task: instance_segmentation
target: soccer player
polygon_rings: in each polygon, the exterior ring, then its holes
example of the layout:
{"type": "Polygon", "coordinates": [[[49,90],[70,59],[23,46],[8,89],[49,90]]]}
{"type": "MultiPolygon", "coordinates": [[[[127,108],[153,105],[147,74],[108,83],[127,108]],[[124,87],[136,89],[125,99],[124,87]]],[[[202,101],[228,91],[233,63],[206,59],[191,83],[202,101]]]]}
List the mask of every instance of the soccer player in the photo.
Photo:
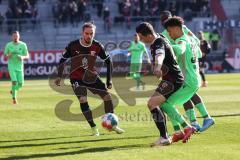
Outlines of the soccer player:
{"type": "MultiPolygon", "coordinates": [[[[192,98],[199,88],[201,84],[201,79],[199,74],[198,55],[198,47],[196,43],[184,33],[182,29],[183,23],[183,19],[180,17],[171,17],[173,18],[169,18],[164,24],[165,29],[166,28],[168,32],[170,37],[175,41],[175,44],[173,45],[172,46],[174,50],[175,55],[177,56],[177,60],[180,67],[184,75],[184,86],[183,84],[185,91],[181,96],[181,98],[180,98],[182,102],[186,102],[191,98],[192,98]]],[[[175,129],[175,133],[173,136],[173,142],[182,139],[184,134],[180,129],[174,128],[175,129]]],[[[206,117],[206,119],[211,119],[213,123],[210,126],[214,123],[213,119],[210,117],[206,117]]],[[[178,103],[176,104],[180,104],[182,103],[178,103]]],[[[176,127],[176,125],[173,126],[176,127]]]]}
{"type": "MultiPolygon", "coordinates": [[[[62,78],[64,68],[64,64],[66,60],[71,58],[71,66],[70,81],[72,85],[73,90],[78,99],[80,103],[80,107],[84,115],[92,130],[92,135],[99,136],[99,132],[97,128],[95,122],[94,124],[92,113],[89,106],[87,98],[87,90],[91,91],[92,93],[100,96],[104,102],[105,113],[113,113],[113,103],[110,95],[107,90],[112,88],[111,73],[112,75],[112,65],[110,56],[106,53],[102,44],[94,39],[96,28],[95,24],[89,23],[84,23],[82,27],[81,38],[70,42],[66,47],[59,64],[58,73],[58,77],[55,81],[55,84],[59,86],[62,78]],[[94,66],[97,58],[98,57],[104,61],[107,67],[107,72],[106,85],[100,78],[94,66]]],[[[125,131],[117,126],[112,129],[117,133],[120,134],[125,131]]]]}
{"type": "MultiPolygon", "coordinates": [[[[214,120],[210,117],[209,113],[208,113],[204,103],[199,95],[196,92],[190,100],[183,104],[186,114],[191,123],[191,125],[195,127],[197,130],[198,131],[203,131],[209,128],[214,122],[214,120]],[[196,119],[196,115],[195,113],[194,106],[197,108],[203,118],[204,118],[203,124],[202,128],[199,124],[196,119]]],[[[200,40],[184,25],[182,25],[182,29],[183,33],[197,44],[196,49],[197,47],[198,58],[202,57],[202,53],[199,47],[198,47],[200,44],[200,40]]],[[[168,11],[163,11],[161,14],[161,23],[164,27],[164,22],[168,19],[172,17],[171,13],[168,11]]],[[[173,46],[175,43],[175,42],[169,35],[166,29],[161,33],[170,41],[170,42],[173,46]]],[[[177,127],[175,125],[178,125],[174,123],[173,125],[175,126],[174,128],[177,128],[174,130],[178,130],[179,127],[177,127]]],[[[174,137],[173,140],[174,142],[174,137]]]]}
{"type": "Polygon", "coordinates": [[[206,80],[204,71],[205,67],[206,55],[210,53],[211,49],[211,46],[210,45],[205,39],[202,31],[200,31],[199,30],[198,35],[200,42],[200,48],[202,52],[202,58],[199,58],[199,63],[200,73],[202,80],[202,87],[207,87],[208,82],[206,80]]]}
{"type": "Polygon", "coordinates": [[[12,34],[12,41],[7,43],[5,47],[4,54],[6,58],[7,56],[8,62],[8,69],[10,77],[12,83],[12,87],[10,92],[12,96],[13,104],[17,104],[18,103],[17,98],[17,91],[23,86],[24,82],[24,66],[23,61],[29,57],[28,50],[26,43],[20,41],[20,35],[18,31],[14,31],[12,34]]]}
{"type": "Polygon", "coordinates": [[[141,72],[143,57],[143,53],[145,53],[147,55],[148,63],[151,64],[151,62],[146,49],[145,45],[141,42],[139,40],[139,36],[136,34],[134,34],[134,41],[132,41],[129,48],[128,47],[129,55],[131,55],[130,75],[135,81],[136,79],[137,84],[136,89],[139,90],[140,85],[142,85],[144,91],[145,85],[145,84],[141,79],[141,72]]]}
{"type": "MultiPolygon", "coordinates": [[[[155,91],[148,101],[148,107],[151,113],[155,123],[160,133],[160,138],[155,142],[151,145],[154,146],[168,145],[172,142],[167,133],[166,122],[165,116],[162,111],[159,107],[166,103],[166,102],[175,104],[174,101],[181,97],[172,97],[172,101],[168,102],[171,97],[176,91],[182,87],[183,80],[183,76],[177,63],[174,57],[173,49],[172,48],[165,37],[156,33],[153,28],[151,24],[146,22],[144,22],[136,27],[136,31],[140,38],[140,40],[146,44],[151,44],[150,48],[153,59],[154,73],[158,78],[162,77],[162,79],[155,91]]],[[[178,112],[174,106],[172,104],[166,108],[168,116],[176,116],[177,121],[183,126],[185,132],[183,142],[186,142],[190,137],[194,130],[178,112]]]]}

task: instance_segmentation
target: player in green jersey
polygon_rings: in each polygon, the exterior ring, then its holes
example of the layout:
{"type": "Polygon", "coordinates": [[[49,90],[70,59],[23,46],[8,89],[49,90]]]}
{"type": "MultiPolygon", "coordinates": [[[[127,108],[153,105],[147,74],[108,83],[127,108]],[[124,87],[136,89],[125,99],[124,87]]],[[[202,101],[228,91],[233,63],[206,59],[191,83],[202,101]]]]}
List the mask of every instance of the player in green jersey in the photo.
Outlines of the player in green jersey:
{"type": "MultiPolygon", "coordinates": [[[[191,99],[192,100],[190,100],[183,104],[186,114],[191,123],[192,127],[193,125],[197,130],[198,131],[204,131],[210,127],[214,122],[211,118],[206,108],[204,103],[201,98],[196,92],[191,99]],[[194,106],[197,108],[203,118],[204,118],[203,124],[202,128],[199,124],[196,119],[196,115],[195,113],[194,106]]],[[[182,25],[182,30],[184,34],[194,42],[198,45],[196,47],[195,45],[198,54],[197,54],[199,59],[200,58],[202,57],[202,53],[200,47],[200,40],[184,25],[182,25]]],[[[164,25],[164,23],[167,19],[172,17],[171,13],[168,11],[163,11],[161,14],[161,24],[164,25]]],[[[166,29],[163,32],[163,33],[168,39],[173,46],[175,43],[175,42],[169,35],[166,29]]],[[[174,127],[177,128],[179,127],[174,127]]]]}
{"type": "Polygon", "coordinates": [[[145,46],[145,44],[140,41],[139,38],[138,34],[134,34],[134,41],[132,41],[128,49],[129,53],[129,55],[131,55],[130,75],[130,77],[131,77],[136,80],[137,84],[136,89],[139,90],[140,85],[142,85],[144,91],[145,85],[145,84],[141,79],[141,71],[143,59],[143,53],[145,53],[147,57],[148,63],[151,64],[151,62],[145,46]]]}
{"type": "MultiPolygon", "coordinates": [[[[167,30],[169,34],[169,36],[173,39],[175,44],[172,45],[175,54],[177,58],[177,61],[184,75],[184,83],[183,87],[185,91],[186,92],[181,92],[181,95],[179,94],[180,99],[179,102],[186,102],[190,100],[197,91],[201,85],[201,78],[199,74],[198,55],[198,46],[194,40],[185,34],[184,33],[182,29],[183,23],[183,19],[180,17],[172,17],[167,20],[164,24],[164,26],[167,30]]],[[[177,142],[183,138],[183,134],[181,130],[179,129],[173,128],[175,129],[175,133],[173,136],[173,142],[177,142]]],[[[203,126],[207,124],[208,124],[209,127],[214,124],[214,120],[210,117],[206,117],[203,126]]],[[[174,124],[174,119],[172,119],[173,124],[174,124]]],[[[177,91],[175,94],[178,95],[177,91]]],[[[178,103],[176,104],[180,104],[182,103],[178,103]]],[[[173,126],[175,127],[178,125],[173,126]]],[[[176,120],[175,123],[176,124],[176,120]]]]}
{"type": "Polygon", "coordinates": [[[23,61],[29,57],[27,46],[25,42],[20,41],[20,35],[18,31],[14,31],[12,35],[12,41],[7,43],[5,47],[4,54],[6,58],[7,56],[8,62],[8,69],[10,76],[12,84],[12,87],[10,93],[12,94],[13,104],[17,104],[17,91],[23,86],[24,82],[24,66],[23,61]]]}

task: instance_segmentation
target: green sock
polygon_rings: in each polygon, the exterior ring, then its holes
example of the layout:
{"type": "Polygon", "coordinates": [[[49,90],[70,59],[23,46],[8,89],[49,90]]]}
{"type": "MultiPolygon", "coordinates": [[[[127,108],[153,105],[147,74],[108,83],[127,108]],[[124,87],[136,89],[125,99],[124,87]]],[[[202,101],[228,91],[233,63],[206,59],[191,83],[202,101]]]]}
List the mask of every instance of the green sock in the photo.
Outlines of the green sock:
{"type": "Polygon", "coordinates": [[[198,103],[200,104],[195,105],[198,110],[200,113],[203,119],[204,118],[205,118],[209,116],[209,115],[204,104],[202,103],[198,103]]]}
{"type": "Polygon", "coordinates": [[[180,130],[180,126],[178,122],[177,121],[170,118],[170,120],[173,126],[174,131],[179,131],[180,130]]]}
{"type": "Polygon", "coordinates": [[[172,105],[171,105],[167,102],[165,102],[162,106],[162,108],[167,115],[168,115],[170,119],[172,119],[176,121],[184,128],[187,126],[188,126],[188,124],[184,118],[184,117],[180,115],[176,108],[172,105]]]}
{"type": "Polygon", "coordinates": [[[186,112],[186,114],[188,118],[190,121],[191,122],[195,122],[196,120],[196,115],[194,109],[188,109],[186,112]]]}
{"type": "Polygon", "coordinates": [[[15,99],[17,95],[17,85],[12,85],[12,98],[14,98],[15,99]]]}

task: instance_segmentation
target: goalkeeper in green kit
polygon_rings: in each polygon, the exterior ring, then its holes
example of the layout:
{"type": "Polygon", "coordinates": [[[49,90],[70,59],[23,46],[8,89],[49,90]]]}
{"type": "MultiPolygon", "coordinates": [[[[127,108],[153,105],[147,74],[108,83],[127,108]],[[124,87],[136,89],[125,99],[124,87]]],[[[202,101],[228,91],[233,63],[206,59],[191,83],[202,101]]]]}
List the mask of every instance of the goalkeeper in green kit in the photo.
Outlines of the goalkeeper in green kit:
{"type": "Polygon", "coordinates": [[[136,89],[139,90],[140,85],[142,85],[144,91],[145,85],[145,84],[141,79],[141,73],[143,57],[143,53],[145,53],[147,57],[148,63],[151,64],[151,62],[145,46],[144,43],[140,42],[139,37],[137,34],[134,34],[134,41],[132,41],[128,50],[130,52],[129,55],[131,55],[130,75],[130,77],[131,77],[136,80],[137,84],[136,89]]]}
{"type": "Polygon", "coordinates": [[[27,46],[25,42],[20,41],[20,35],[18,31],[14,31],[12,34],[12,41],[7,43],[5,47],[4,54],[5,56],[8,60],[8,69],[12,84],[12,87],[10,92],[12,96],[13,102],[13,104],[17,104],[17,91],[23,86],[24,82],[24,66],[23,61],[29,57],[27,46]]]}

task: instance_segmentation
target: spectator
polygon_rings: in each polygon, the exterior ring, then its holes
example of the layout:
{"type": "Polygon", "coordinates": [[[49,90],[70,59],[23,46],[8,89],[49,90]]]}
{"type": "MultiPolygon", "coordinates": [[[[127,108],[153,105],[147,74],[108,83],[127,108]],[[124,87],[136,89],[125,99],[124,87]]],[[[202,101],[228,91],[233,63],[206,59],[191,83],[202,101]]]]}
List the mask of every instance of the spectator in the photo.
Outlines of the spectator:
{"type": "Polygon", "coordinates": [[[214,51],[218,50],[218,45],[220,40],[220,36],[218,30],[216,29],[214,29],[212,33],[211,32],[210,37],[212,49],[214,51]]]}
{"type": "Polygon", "coordinates": [[[111,22],[112,24],[111,20],[109,8],[106,6],[104,9],[103,14],[104,26],[104,30],[109,33],[111,32],[111,22]]]}
{"type": "Polygon", "coordinates": [[[72,1],[71,0],[69,4],[70,16],[70,21],[73,27],[77,27],[77,21],[78,7],[75,1],[73,0],[72,1]]]}
{"type": "Polygon", "coordinates": [[[2,33],[2,26],[4,19],[3,15],[2,15],[0,11],[0,30],[2,33]]]}

